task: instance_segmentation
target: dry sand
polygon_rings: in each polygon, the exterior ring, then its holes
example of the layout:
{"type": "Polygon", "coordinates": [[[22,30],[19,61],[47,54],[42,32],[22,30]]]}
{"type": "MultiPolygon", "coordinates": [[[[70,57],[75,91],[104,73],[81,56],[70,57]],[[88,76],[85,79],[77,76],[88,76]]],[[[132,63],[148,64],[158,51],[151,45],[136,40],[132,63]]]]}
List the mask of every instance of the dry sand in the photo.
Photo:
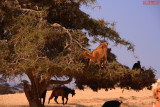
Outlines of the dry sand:
{"type": "MultiPolygon", "coordinates": [[[[68,104],[64,106],[69,107],[101,107],[106,101],[111,100],[119,100],[123,101],[124,104],[122,105],[127,105],[124,107],[149,107],[152,103],[156,101],[156,100],[153,99],[152,95],[152,91],[144,89],[144,90],[138,92],[131,90],[124,90],[123,94],[122,91],[122,90],[118,88],[114,89],[116,90],[111,90],[107,91],[103,90],[99,90],[98,92],[94,92],[90,89],[80,90],[77,89],[75,90],[76,94],[73,98],[70,93],[69,97],[68,104]]],[[[29,107],[28,104],[28,102],[24,93],[16,93],[18,94],[14,94],[0,95],[0,107],[29,107]]],[[[45,106],[46,104],[46,107],[59,107],[63,106],[61,97],[58,98],[58,102],[61,104],[56,104],[53,98],[50,102],[50,104],[48,104],[48,99],[51,93],[51,91],[47,91],[45,106]]]]}

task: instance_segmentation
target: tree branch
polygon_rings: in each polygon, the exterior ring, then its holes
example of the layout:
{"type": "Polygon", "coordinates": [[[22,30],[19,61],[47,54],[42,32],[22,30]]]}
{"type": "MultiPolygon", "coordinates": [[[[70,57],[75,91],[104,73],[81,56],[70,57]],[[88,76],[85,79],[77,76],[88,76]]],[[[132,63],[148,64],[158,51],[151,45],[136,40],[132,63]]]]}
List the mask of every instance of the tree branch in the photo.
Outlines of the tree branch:
{"type": "MultiPolygon", "coordinates": [[[[86,52],[90,52],[87,48],[83,47],[77,40],[73,39],[71,33],[68,31],[71,29],[66,29],[66,28],[61,26],[60,24],[56,23],[52,24],[51,26],[56,28],[60,28],[65,31],[68,35],[70,39],[70,44],[72,44],[72,42],[76,42],[74,43],[78,44],[78,46],[82,49],[88,51],[86,52]]],[[[67,42],[65,47],[66,49],[69,45],[67,42]]]]}
{"type": "Polygon", "coordinates": [[[68,80],[64,81],[54,80],[50,80],[49,84],[67,84],[71,82],[72,81],[72,77],[71,76],[68,80]]]}
{"type": "Polygon", "coordinates": [[[21,8],[20,11],[25,12],[34,12],[41,13],[41,11],[39,11],[31,9],[27,9],[21,8]]]}

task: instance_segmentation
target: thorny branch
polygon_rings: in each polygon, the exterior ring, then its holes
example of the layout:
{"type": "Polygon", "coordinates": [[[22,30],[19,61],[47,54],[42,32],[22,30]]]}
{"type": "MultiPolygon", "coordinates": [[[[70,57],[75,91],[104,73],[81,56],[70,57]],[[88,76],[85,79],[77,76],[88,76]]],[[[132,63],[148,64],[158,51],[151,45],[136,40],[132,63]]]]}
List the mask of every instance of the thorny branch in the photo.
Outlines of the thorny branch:
{"type": "MultiPolygon", "coordinates": [[[[74,41],[77,45],[78,43],[78,46],[82,49],[87,51],[90,52],[87,48],[83,47],[77,40],[73,39],[71,33],[68,31],[71,29],[66,29],[66,28],[61,26],[60,24],[56,23],[52,24],[51,26],[56,28],[60,28],[65,31],[68,35],[70,39],[70,42],[69,42],[71,45],[74,41]]],[[[67,41],[65,48],[68,48],[69,44],[68,43],[67,41]]]]}
{"type": "MultiPolygon", "coordinates": [[[[76,40],[72,38],[72,36],[70,32],[70,29],[66,29],[66,28],[57,23],[52,24],[50,25],[55,28],[59,28],[65,31],[68,35],[70,39],[69,43],[67,40],[66,42],[66,46],[63,48],[66,49],[70,46],[70,43],[71,45],[74,41],[77,45],[78,44],[79,47],[84,50],[88,52],[91,52],[89,50],[81,45],[81,43],[80,43],[76,40]]],[[[29,12],[35,12],[39,14],[40,16],[41,21],[45,21],[44,20],[41,16],[41,11],[39,11],[31,9],[25,9],[21,8],[20,11],[24,12],[24,14],[25,14],[29,12]]],[[[47,22],[46,20],[45,22],[47,22]]],[[[73,31],[73,30],[72,29],[72,31],[73,31]]]]}

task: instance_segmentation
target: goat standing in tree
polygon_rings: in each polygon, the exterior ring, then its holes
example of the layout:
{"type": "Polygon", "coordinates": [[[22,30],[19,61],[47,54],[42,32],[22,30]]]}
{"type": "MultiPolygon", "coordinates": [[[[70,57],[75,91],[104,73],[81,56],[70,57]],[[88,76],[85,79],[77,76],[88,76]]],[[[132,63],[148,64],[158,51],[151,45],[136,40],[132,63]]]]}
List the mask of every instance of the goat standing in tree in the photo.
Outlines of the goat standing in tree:
{"type": "Polygon", "coordinates": [[[106,43],[102,43],[94,50],[93,50],[91,54],[90,54],[86,52],[83,53],[83,55],[85,58],[89,58],[90,59],[88,68],[87,69],[89,68],[93,61],[94,62],[98,62],[98,63],[100,70],[102,66],[103,67],[107,60],[107,53],[108,43],[104,44],[106,43]],[[102,58],[103,60],[102,64],[100,64],[100,61],[102,58]]]}

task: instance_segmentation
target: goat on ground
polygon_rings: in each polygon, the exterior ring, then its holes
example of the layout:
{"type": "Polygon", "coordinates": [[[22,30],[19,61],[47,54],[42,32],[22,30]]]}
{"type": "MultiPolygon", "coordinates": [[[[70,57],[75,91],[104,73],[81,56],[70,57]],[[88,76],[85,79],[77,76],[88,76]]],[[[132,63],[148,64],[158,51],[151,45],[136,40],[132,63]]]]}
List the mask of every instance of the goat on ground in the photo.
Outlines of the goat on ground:
{"type": "Polygon", "coordinates": [[[51,95],[49,98],[48,105],[50,101],[54,96],[56,98],[54,99],[57,104],[59,104],[57,101],[58,96],[62,96],[63,105],[64,105],[64,98],[66,98],[66,103],[65,104],[67,104],[68,100],[68,94],[71,93],[72,94],[72,98],[75,94],[75,90],[70,89],[66,87],[56,87],[55,89],[54,87],[51,95]]]}

